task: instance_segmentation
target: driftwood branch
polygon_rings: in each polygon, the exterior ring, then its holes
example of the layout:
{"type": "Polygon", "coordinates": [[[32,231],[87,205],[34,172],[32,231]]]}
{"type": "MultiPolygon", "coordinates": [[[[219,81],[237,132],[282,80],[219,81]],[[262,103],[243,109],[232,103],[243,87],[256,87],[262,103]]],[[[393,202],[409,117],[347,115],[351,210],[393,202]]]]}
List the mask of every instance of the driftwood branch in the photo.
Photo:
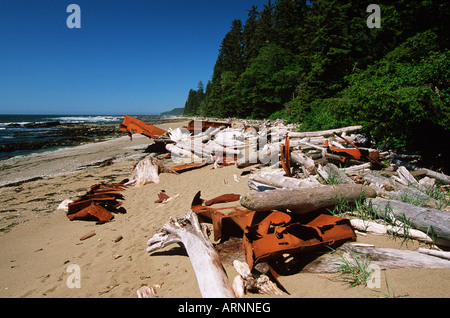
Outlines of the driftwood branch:
{"type": "Polygon", "coordinates": [[[340,133],[347,132],[356,131],[361,129],[364,127],[360,126],[350,126],[352,127],[347,127],[322,131],[304,132],[289,132],[288,135],[289,137],[294,138],[315,137],[325,136],[328,135],[332,135],[335,133],[342,134],[340,133]]]}
{"type": "Polygon", "coordinates": [[[194,212],[190,211],[185,217],[175,220],[170,218],[158,234],[154,235],[148,242],[147,252],[153,252],[174,243],[183,244],[189,257],[197,278],[198,284],[202,297],[209,298],[230,298],[235,296],[229,281],[224,271],[218,255],[194,212]]]}

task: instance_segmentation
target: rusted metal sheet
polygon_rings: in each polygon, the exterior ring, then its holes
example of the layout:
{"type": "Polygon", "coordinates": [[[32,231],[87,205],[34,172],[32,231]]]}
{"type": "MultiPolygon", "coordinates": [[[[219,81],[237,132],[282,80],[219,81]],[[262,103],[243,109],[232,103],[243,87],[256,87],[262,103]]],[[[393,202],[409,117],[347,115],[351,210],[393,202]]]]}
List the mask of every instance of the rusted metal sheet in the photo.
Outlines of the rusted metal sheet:
{"type": "Polygon", "coordinates": [[[223,227],[226,220],[230,220],[242,231],[238,234],[243,238],[243,248],[246,260],[251,270],[258,263],[272,260],[280,257],[284,254],[295,254],[315,250],[338,243],[357,239],[348,219],[322,214],[316,216],[305,221],[305,216],[278,211],[267,211],[257,212],[249,210],[241,206],[236,206],[225,208],[213,208],[204,204],[223,202],[226,198],[228,203],[233,199],[237,201],[237,195],[223,195],[205,202],[200,197],[199,191],[192,202],[192,211],[199,215],[200,219],[205,222],[212,222],[214,230],[214,241],[230,235],[223,227]]]}
{"type": "Polygon", "coordinates": [[[167,132],[167,131],[137,119],[130,116],[124,115],[124,119],[122,123],[119,130],[127,133],[132,139],[132,133],[136,133],[144,135],[153,139],[158,139],[167,132]]]}
{"type": "Polygon", "coordinates": [[[381,166],[381,163],[379,161],[379,152],[375,151],[370,151],[363,149],[361,149],[344,137],[336,133],[333,133],[338,137],[342,139],[355,148],[343,148],[332,146],[330,146],[328,140],[325,140],[325,144],[328,150],[333,154],[338,155],[341,162],[346,163],[350,159],[369,161],[376,166],[381,166]]]}
{"type": "Polygon", "coordinates": [[[322,214],[310,221],[304,224],[300,222],[292,220],[286,213],[275,211],[258,224],[252,226],[247,229],[244,234],[244,246],[246,261],[251,269],[255,264],[268,261],[286,254],[294,254],[316,250],[325,246],[329,246],[351,240],[355,240],[356,236],[352,228],[348,219],[322,214]]]}
{"type": "Polygon", "coordinates": [[[73,202],[68,205],[67,217],[71,220],[77,220],[96,221],[101,224],[109,221],[114,217],[113,213],[124,213],[125,209],[121,208],[122,202],[116,201],[119,199],[123,199],[123,195],[117,192],[124,191],[124,183],[128,180],[124,180],[122,183],[106,185],[101,184],[93,185],[89,191],[85,195],[81,196],[73,202]]]}
{"type": "Polygon", "coordinates": [[[234,202],[239,200],[240,199],[240,195],[236,194],[226,194],[222,195],[213,199],[209,200],[205,202],[205,205],[208,206],[215,204],[220,203],[234,202]]]}
{"type": "Polygon", "coordinates": [[[200,168],[205,166],[208,164],[205,162],[198,163],[194,162],[192,163],[191,163],[175,166],[176,167],[171,167],[170,169],[177,173],[181,173],[187,171],[200,168]]]}
{"type": "Polygon", "coordinates": [[[284,146],[282,143],[280,146],[280,159],[283,169],[288,177],[292,177],[290,162],[290,139],[287,135],[284,146]]]}
{"type": "Polygon", "coordinates": [[[201,132],[197,129],[201,127],[201,131],[204,131],[209,128],[213,128],[228,127],[226,128],[232,127],[230,123],[221,122],[203,121],[197,121],[191,120],[185,128],[191,132],[201,132]]]}

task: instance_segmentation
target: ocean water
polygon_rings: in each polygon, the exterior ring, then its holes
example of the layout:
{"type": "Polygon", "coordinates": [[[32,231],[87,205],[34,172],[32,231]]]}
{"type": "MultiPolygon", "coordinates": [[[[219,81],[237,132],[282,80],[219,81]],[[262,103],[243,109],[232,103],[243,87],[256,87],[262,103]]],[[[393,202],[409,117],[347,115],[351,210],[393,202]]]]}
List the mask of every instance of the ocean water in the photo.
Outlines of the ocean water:
{"type": "Polygon", "coordinates": [[[119,115],[115,116],[109,115],[0,115],[0,160],[6,159],[18,155],[25,155],[30,153],[55,149],[51,147],[42,150],[38,149],[22,149],[11,152],[2,151],[2,145],[12,144],[29,143],[43,141],[47,141],[64,137],[61,128],[57,126],[53,127],[29,127],[30,124],[54,123],[58,122],[62,124],[73,123],[115,123],[120,124],[123,120],[123,116],[119,115]]]}

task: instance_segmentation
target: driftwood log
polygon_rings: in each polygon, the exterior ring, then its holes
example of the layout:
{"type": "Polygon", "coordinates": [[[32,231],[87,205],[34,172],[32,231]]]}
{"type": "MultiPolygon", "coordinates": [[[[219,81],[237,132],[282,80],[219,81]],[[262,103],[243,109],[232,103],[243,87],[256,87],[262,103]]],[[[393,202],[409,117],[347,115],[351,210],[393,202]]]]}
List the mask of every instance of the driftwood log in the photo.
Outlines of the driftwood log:
{"type": "Polygon", "coordinates": [[[236,164],[237,168],[244,168],[255,164],[262,163],[267,163],[271,161],[278,161],[279,159],[280,148],[278,143],[274,144],[268,145],[258,151],[250,151],[250,153],[244,155],[238,159],[236,164]]]}
{"type": "Polygon", "coordinates": [[[352,127],[347,127],[322,131],[304,132],[289,132],[288,135],[289,137],[294,138],[317,137],[329,135],[333,135],[335,133],[342,134],[340,133],[355,131],[362,129],[362,126],[350,126],[352,127]]]}
{"type": "Polygon", "coordinates": [[[342,184],[354,184],[355,182],[349,177],[340,169],[334,164],[332,163],[328,163],[324,168],[324,169],[328,176],[328,180],[330,180],[334,178],[337,183],[342,184]]]}
{"type": "Polygon", "coordinates": [[[439,238],[443,238],[450,241],[450,213],[445,211],[429,208],[420,207],[410,204],[394,200],[388,200],[380,198],[376,198],[374,199],[370,199],[366,202],[377,210],[379,215],[382,217],[393,217],[389,214],[391,213],[398,219],[405,222],[409,222],[412,227],[439,238]]]}
{"type": "Polygon", "coordinates": [[[376,197],[376,192],[372,188],[354,184],[356,185],[347,185],[325,186],[315,188],[295,189],[280,189],[248,194],[241,197],[240,201],[241,205],[251,210],[256,211],[284,210],[287,209],[300,214],[306,213],[337,204],[342,200],[346,200],[352,202],[364,198],[372,198],[376,197]]]}
{"type": "Polygon", "coordinates": [[[158,234],[154,235],[148,242],[147,252],[150,253],[175,243],[182,244],[186,250],[196,275],[198,284],[202,297],[207,298],[231,298],[235,296],[230,283],[220,261],[219,256],[210,241],[206,233],[206,228],[202,227],[195,212],[190,211],[185,217],[175,220],[170,218],[158,234]]]}
{"type": "MultiPolygon", "coordinates": [[[[370,264],[378,266],[379,270],[406,268],[450,268],[450,261],[442,258],[414,251],[390,249],[391,248],[379,248],[371,246],[365,246],[358,244],[347,243],[338,249],[342,256],[346,258],[349,262],[354,263],[355,258],[362,257],[366,257],[370,260],[370,264]]],[[[306,265],[303,269],[304,272],[321,273],[331,273],[338,272],[342,262],[339,258],[331,257],[328,255],[323,255],[306,265]]]]}
{"type": "Polygon", "coordinates": [[[270,187],[281,188],[290,188],[294,189],[303,188],[319,187],[323,185],[318,181],[313,178],[298,179],[291,177],[287,177],[282,175],[276,171],[274,172],[267,172],[261,171],[251,175],[248,182],[254,181],[265,185],[270,187]]]}
{"type": "Polygon", "coordinates": [[[140,187],[146,184],[151,183],[159,183],[159,173],[173,173],[178,174],[171,169],[165,166],[162,162],[157,159],[150,156],[143,159],[137,163],[134,167],[128,182],[124,185],[135,185],[135,187],[140,187]]]}
{"type": "Polygon", "coordinates": [[[429,169],[423,168],[419,166],[405,162],[402,161],[397,159],[395,159],[391,162],[398,166],[403,166],[407,168],[408,170],[412,171],[419,170],[423,170],[425,171],[427,176],[433,178],[434,178],[445,184],[450,184],[450,176],[440,173],[434,171],[429,169]]]}
{"type": "Polygon", "coordinates": [[[292,151],[290,155],[291,159],[292,162],[296,163],[305,169],[308,173],[312,175],[316,174],[316,169],[314,160],[309,157],[306,155],[301,151],[292,151]]]}

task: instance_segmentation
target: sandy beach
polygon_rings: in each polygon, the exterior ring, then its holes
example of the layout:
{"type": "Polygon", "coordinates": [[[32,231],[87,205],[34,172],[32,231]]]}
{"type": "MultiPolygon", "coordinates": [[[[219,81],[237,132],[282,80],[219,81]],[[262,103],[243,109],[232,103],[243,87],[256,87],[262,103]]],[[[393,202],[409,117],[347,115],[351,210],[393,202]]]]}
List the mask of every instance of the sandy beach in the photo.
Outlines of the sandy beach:
{"type": "MultiPolygon", "coordinates": [[[[242,170],[233,165],[214,170],[211,165],[177,175],[164,173],[160,175],[160,182],[137,188],[130,186],[124,192],[123,206],[126,210],[126,214],[117,214],[111,222],[99,225],[94,222],[70,221],[63,210],[56,209],[63,200],[74,199],[87,191],[94,184],[119,182],[129,177],[135,163],[149,154],[143,152],[152,141],[144,136],[134,135],[132,141],[126,136],[111,140],[0,161],[0,298],[18,297],[57,298],[76,297],[118,297],[137,298],[136,291],[142,284],[161,285],[154,298],[201,298],[194,271],[184,250],[174,244],[152,254],[146,253],[146,243],[163,225],[169,217],[182,217],[188,212],[194,195],[200,190],[204,199],[210,199],[226,193],[245,194],[251,191],[247,186],[248,176],[241,176],[242,170]],[[80,288],[70,288],[71,265],[76,265],[81,272],[80,288]],[[164,205],[153,203],[162,189],[170,196],[181,195],[164,205]],[[94,231],[95,235],[81,242],[80,237],[94,231]],[[106,166],[101,165],[107,160],[112,160],[114,164],[106,166]],[[119,236],[123,237],[120,241],[114,242],[119,236]]],[[[280,297],[318,297],[375,298],[394,293],[398,297],[450,297],[450,269],[396,269],[382,272],[380,288],[352,287],[347,283],[338,280],[336,274],[295,273],[289,276],[282,276],[278,279],[289,292],[280,297]]],[[[374,244],[379,247],[416,250],[422,245],[414,240],[406,243],[388,236],[358,236],[357,242],[374,244]]],[[[237,274],[230,261],[224,261],[223,265],[231,282],[237,274]]],[[[181,127],[188,122],[158,124],[162,129],[181,127]]],[[[268,297],[261,295],[248,294],[244,297],[268,297]]],[[[170,167],[176,164],[167,159],[165,163],[170,167]]]]}

